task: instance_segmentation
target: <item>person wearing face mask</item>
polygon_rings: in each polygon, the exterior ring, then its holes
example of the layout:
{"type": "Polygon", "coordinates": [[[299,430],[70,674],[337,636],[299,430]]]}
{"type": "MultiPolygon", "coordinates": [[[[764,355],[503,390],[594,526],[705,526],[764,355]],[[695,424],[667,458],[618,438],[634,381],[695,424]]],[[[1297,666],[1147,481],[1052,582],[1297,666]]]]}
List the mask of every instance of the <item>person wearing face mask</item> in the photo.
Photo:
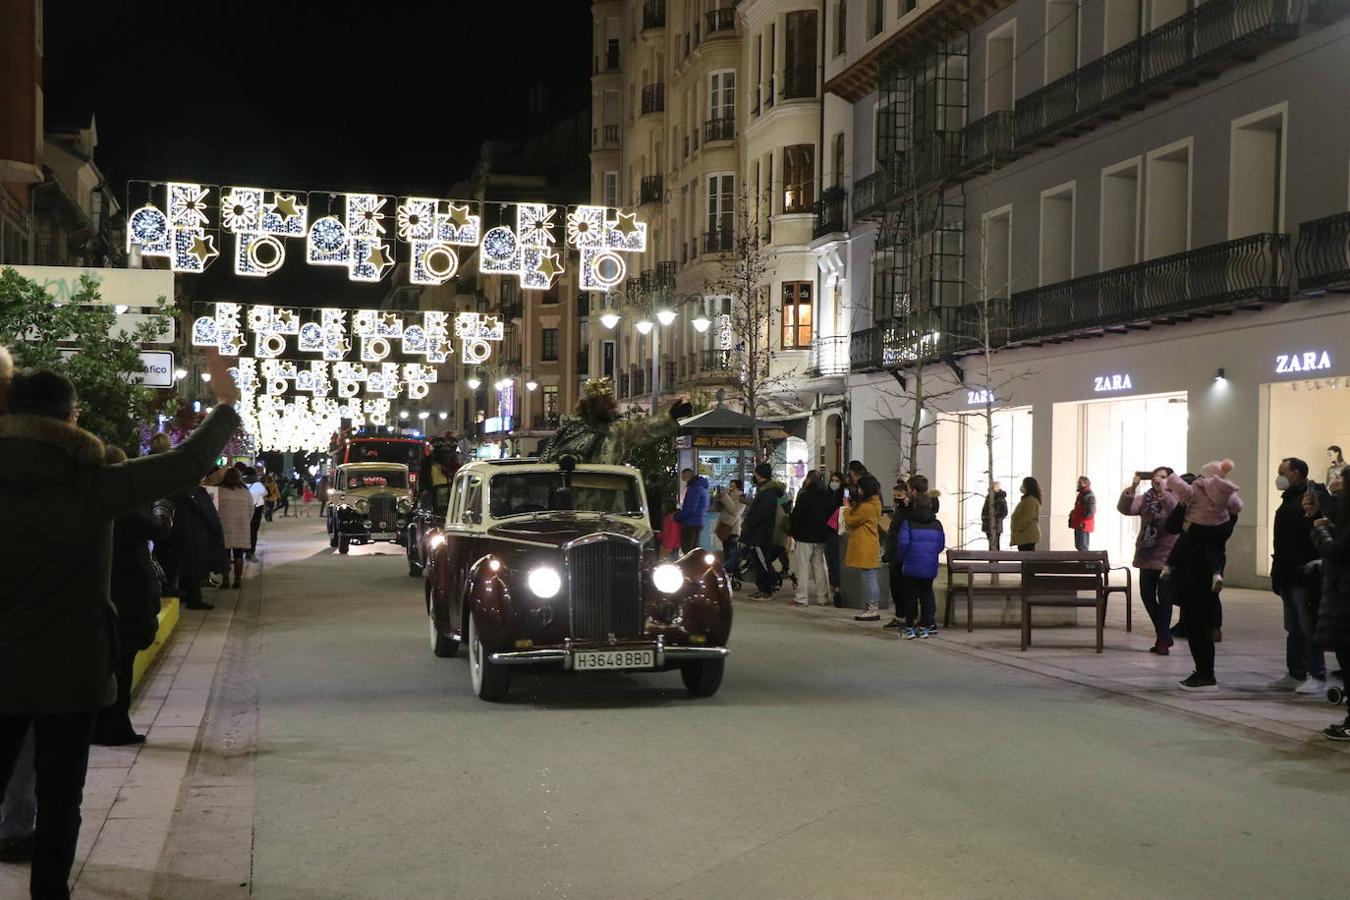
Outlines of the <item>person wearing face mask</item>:
{"type": "Polygon", "coordinates": [[[1095,528],[1096,497],[1091,488],[1091,482],[1087,476],[1080,476],[1077,482],[1077,496],[1068,521],[1069,526],[1074,532],[1075,550],[1082,551],[1089,551],[1090,536],[1095,528]]]}
{"type": "Polygon", "coordinates": [[[1025,552],[1034,551],[1041,538],[1039,524],[1042,496],[1039,484],[1035,478],[1028,476],[1023,479],[1020,487],[1021,497],[1011,516],[1010,531],[1010,543],[1020,551],[1025,552]]]}
{"type": "MultiPolygon", "coordinates": [[[[1344,703],[1344,673],[1350,665],[1350,495],[1344,484],[1345,478],[1343,474],[1330,486],[1335,492],[1330,514],[1314,520],[1312,538],[1315,547],[1321,558],[1322,588],[1318,615],[1313,637],[1314,647],[1333,651],[1342,672],[1341,694],[1344,703]]],[[[1330,725],[1323,733],[1329,740],[1350,741],[1350,713],[1343,722],[1330,725]]]]}
{"type": "Polygon", "coordinates": [[[936,619],[936,606],[933,583],[938,573],[940,556],[945,547],[945,535],[942,524],[936,517],[927,479],[919,474],[910,478],[907,485],[911,508],[901,522],[892,554],[892,572],[899,575],[905,586],[901,593],[905,603],[901,613],[904,620],[899,636],[903,639],[925,639],[937,634],[936,619]]]}
{"type": "Polygon", "coordinates": [[[902,525],[913,511],[913,497],[905,481],[897,481],[893,487],[892,495],[893,507],[882,550],[882,561],[888,564],[888,580],[890,593],[895,612],[891,619],[883,628],[889,630],[900,630],[906,628],[904,619],[905,611],[913,605],[913,600],[907,594],[908,585],[903,578],[903,558],[897,557],[896,550],[902,525]]]}
{"type": "Polygon", "coordinates": [[[1178,537],[1164,530],[1167,517],[1178,502],[1177,497],[1166,488],[1166,479],[1174,473],[1170,467],[1159,467],[1153,471],[1150,486],[1142,494],[1137,492],[1141,481],[1138,473],[1122,492],[1117,505],[1118,513],[1127,516],[1139,516],[1141,521],[1136,543],[1133,565],[1139,570],[1141,598],[1155,629],[1156,642],[1149,652],[1167,656],[1174,641],[1170,631],[1173,600],[1171,583],[1161,580],[1161,571],[1178,537]]]}
{"type": "Polygon", "coordinates": [[[1283,493],[1274,518],[1271,588],[1283,600],[1287,674],[1272,684],[1274,690],[1291,690],[1305,694],[1315,694],[1325,690],[1326,672],[1324,653],[1313,646],[1314,591],[1321,587],[1314,576],[1305,571],[1305,567],[1319,556],[1312,540],[1313,521],[1321,517],[1315,512],[1309,514],[1303,499],[1311,489],[1317,502],[1309,505],[1314,509],[1328,507],[1330,499],[1324,488],[1309,484],[1307,462],[1293,457],[1280,461],[1275,486],[1283,493]]]}
{"type": "Polygon", "coordinates": [[[826,566],[833,603],[836,608],[842,608],[846,605],[842,590],[840,574],[841,570],[841,561],[839,549],[839,530],[841,526],[842,510],[844,500],[845,478],[842,473],[835,471],[829,475],[828,488],[832,496],[831,504],[834,512],[827,521],[831,530],[826,540],[825,549],[826,566]]]}

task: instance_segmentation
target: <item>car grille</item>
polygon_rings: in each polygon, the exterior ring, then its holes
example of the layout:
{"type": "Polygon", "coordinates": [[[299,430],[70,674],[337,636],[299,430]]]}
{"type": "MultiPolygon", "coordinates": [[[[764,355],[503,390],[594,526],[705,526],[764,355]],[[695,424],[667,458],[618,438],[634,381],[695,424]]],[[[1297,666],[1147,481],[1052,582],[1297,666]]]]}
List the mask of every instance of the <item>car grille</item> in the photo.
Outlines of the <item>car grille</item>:
{"type": "Polygon", "coordinates": [[[571,637],[580,640],[605,640],[612,634],[619,639],[642,637],[644,621],[641,585],[640,548],[627,540],[609,539],[579,544],[566,551],[566,561],[570,577],[571,615],[571,637]]]}
{"type": "Polygon", "coordinates": [[[394,527],[397,518],[396,511],[396,498],[391,495],[383,494],[372,496],[369,501],[369,512],[368,516],[374,529],[386,529],[394,527]],[[381,526],[382,521],[385,525],[381,526]]]}

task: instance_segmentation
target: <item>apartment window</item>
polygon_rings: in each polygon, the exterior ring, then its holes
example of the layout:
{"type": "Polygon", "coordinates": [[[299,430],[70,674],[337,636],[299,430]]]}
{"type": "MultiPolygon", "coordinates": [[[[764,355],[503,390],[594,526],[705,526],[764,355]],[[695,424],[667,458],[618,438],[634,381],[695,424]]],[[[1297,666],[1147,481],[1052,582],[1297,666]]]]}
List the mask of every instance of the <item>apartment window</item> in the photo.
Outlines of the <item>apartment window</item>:
{"type": "Polygon", "coordinates": [[[806,144],[784,147],[783,152],[784,187],[783,200],[783,212],[788,213],[805,212],[811,208],[814,202],[814,146],[806,144]]]}
{"type": "Polygon", "coordinates": [[[762,57],[763,41],[762,36],[756,35],[754,46],[754,70],[755,100],[752,110],[752,115],[758,116],[760,109],[759,97],[763,94],[762,63],[762,57]]]}
{"type": "Polygon", "coordinates": [[[867,0],[868,16],[868,37],[869,39],[881,33],[883,28],[884,8],[884,0],[867,0]]]}
{"type": "Polygon", "coordinates": [[[1046,28],[1044,58],[1044,82],[1048,84],[1071,73],[1077,68],[1079,47],[1078,38],[1079,19],[1078,12],[1079,7],[1078,0],[1046,0],[1046,28]]]}
{"type": "Polygon", "coordinates": [[[985,92],[986,114],[1002,111],[1011,111],[1014,107],[1016,43],[1016,19],[989,34],[986,40],[986,63],[985,92]]]}
{"type": "Polygon", "coordinates": [[[1140,9],[1139,0],[1104,0],[1104,34],[1103,53],[1109,53],[1136,39],[1139,35],[1139,19],[1140,9]]]}
{"type": "MultiPolygon", "coordinates": [[[[710,86],[708,107],[710,120],[733,122],[735,115],[735,90],[736,82],[734,70],[724,70],[711,73],[709,82],[710,86]]],[[[715,139],[713,135],[705,135],[705,140],[715,139]]]]}
{"type": "Polygon", "coordinates": [[[559,396],[557,386],[551,385],[546,385],[542,387],[542,403],[543,415],[551,419],[555,419],[559,417],[559,396]]]}
{"type": "Polygon", "coordinates": [[[783,96],[787,99],[814,97],[816,93],[817,41],[817,14],[815,10],[804,10],[787,13],[785,23],[785,31],[783,96]]]}
{"type": "Polygon", "coordinates": [[[616,366],[616,343],[612,340],[607,340],[602,342],[602,363],[601,372],[602,376],[611,379],[614,377],[616,366]]]}
{"type": "Polygon", "coordinates": [[[812,336],[813,283],[809,281],[783,282],[782,289],[782,321],[781,343],[782,349],[809,349],[812,336]]]}
{"type": "Polygon", "coordinates": [[[775,94],[774,75],[776,63],[776,30],[774,25],[770,24],[765,31],[765,61],[764,70],[769,74],[769,82],[764,93],[766,107],[771,107],[775,101],[775,94]]]}
{"type": "Polygon", "coordinates": [[[983,218],[984,256],[983,287],[985,299],[1010,298],[1012,293],[1011,246],[1012,206],[1006,206],[985,214],[983,218]]]}
{"type": "Polygon", "coordinates": [[[1233,239],[1261,233],[1279,233],[1284,231],[1285,129],[1286,106],[1282,105],[1236,120],[1232,122],[1228,238],[1233,239]]]}
{"type": "Polygon", "coordinates": [[[1140,158],[1135,158],[1104,169],[1102,173],[1101,194],[1101,225],[1100,230],[1099,269],[1103,271],[1130,265],[1138,261],[1139,196],[1140,186],[1140,158]]]}
{"type": "Polygon", "coordinates": [[[1066,281],[1073,278],[1075,182],[1070,182],[1042,192],[1041,201],[1039,284],[1044,285],[1066,281]]]}
{"type": "Polygon", "coordinates": [[[841,131],[835,134],[832,144],[832,185],[839,188],[843,183],[845,164],[845,133],[841,131]]]}
{"type": "Polygon", "coordinates": [[[616,171],[607,171],[603,173],[603,205],[610,207],[617,207],[619,204],[619,173],[616,171]]]}
{"type": "Polygon", "coordinates": [[[733,232],[735,175],[731,173],[716,173],[708,176],[708,206],[708,231],[721,233],[728,236],[733,232]]]}
{"type": "Polygon", "coordinates": [[[1190,246],[1190,200],[1192,143],[1190,138],[1150,152],[1147,157],[1145,181],[1144,258],[1153,259],[1188,250],[1190,246]]]}
{"type": "Polygon", "coordinates": [[[846,51],[847,17],[848,0],[837,0],[835,8],[835,56],[843,55],[846,51]]]}

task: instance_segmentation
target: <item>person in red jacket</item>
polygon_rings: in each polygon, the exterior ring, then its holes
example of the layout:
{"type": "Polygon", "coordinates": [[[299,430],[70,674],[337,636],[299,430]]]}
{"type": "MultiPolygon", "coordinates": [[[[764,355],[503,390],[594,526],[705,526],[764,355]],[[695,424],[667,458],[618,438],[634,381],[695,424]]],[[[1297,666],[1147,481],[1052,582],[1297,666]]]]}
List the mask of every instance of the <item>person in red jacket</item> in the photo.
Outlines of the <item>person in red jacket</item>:
{"type": "Polygon", "coordinates": [[[1075,550],[1086,552],[1089,548],[1089,536],[1094,530],[1096,503],[1095,495],[1091,489],[1091,482],[1087,476],[1079,476],[1077,497],[1068,522],[1069,526],[1074,532],[1075,550]]]}

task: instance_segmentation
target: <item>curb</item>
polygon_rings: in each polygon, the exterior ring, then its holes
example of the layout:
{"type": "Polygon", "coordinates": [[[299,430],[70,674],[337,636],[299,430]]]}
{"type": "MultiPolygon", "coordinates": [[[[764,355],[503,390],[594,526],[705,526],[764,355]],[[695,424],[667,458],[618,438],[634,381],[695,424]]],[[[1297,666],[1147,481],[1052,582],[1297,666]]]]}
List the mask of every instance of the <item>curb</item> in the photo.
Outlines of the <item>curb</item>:
{"type": "Polygon", "coordinates": [[[151,645],[138,653],[133,665],[132,691],[133,695],[140,686],[164,647],[174,634],[180,622],[180,602],[178,597],[164,597],[161,601],[156,637],[151,645]]]}

